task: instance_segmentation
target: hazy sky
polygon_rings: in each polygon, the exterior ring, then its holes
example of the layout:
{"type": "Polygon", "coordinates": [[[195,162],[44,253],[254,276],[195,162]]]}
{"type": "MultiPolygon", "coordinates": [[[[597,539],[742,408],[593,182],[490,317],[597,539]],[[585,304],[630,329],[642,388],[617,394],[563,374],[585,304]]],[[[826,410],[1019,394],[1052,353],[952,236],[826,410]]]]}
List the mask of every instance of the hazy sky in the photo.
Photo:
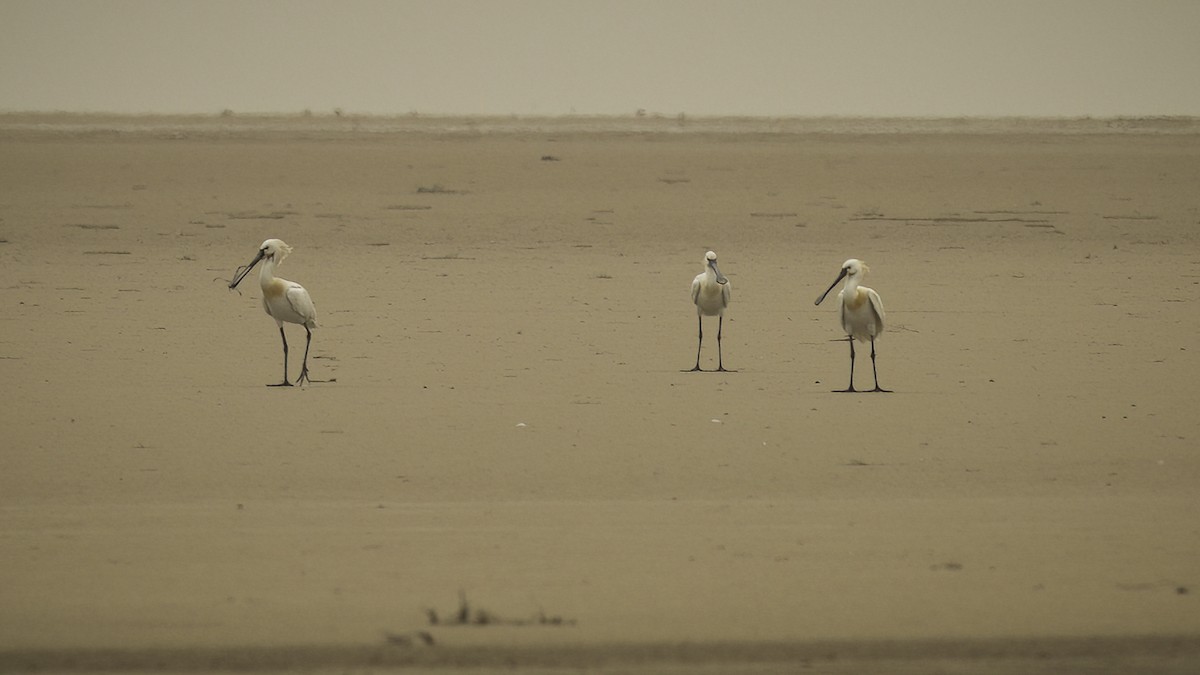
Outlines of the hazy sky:
{"type": "Polygon", "coordinates": [[[1200,115],[1200,0],[470,0],[0,0],[0,110],[151,112],[327,112],[339,107],[349,113],[628,114],[638,109],[666,114],[831,115],[1200,115]]]}

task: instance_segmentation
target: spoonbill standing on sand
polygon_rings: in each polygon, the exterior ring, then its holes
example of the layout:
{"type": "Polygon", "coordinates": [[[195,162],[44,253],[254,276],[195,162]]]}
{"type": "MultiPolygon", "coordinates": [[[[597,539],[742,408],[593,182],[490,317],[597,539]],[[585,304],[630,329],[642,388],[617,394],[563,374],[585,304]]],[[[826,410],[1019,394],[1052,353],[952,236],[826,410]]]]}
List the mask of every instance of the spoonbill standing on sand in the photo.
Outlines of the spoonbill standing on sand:
{"type": "Polygon", "coordinates": [[[699,335],[696,363],[691,372],[700,371],[700,356],[703,338],[703,316],[719,316],[717,340],[718,344],[718,371],[727,372],[723,367],[721,356],[721,337],[724,311],[730,302],[731,292],[731,285],[728,280],[720,271],[717,264],[717,255],[712,251],[708,251],[705,256],[705,271],[694,278],[691,287],[691,297],[697,308],[699,335]]]}
{"type": "Polygon", "coordinates": [[[267,386],[292,386],[287,377],[288,361],[288,345],[283,327],[284,322],[303,325],[306,331],[306,346],[302,368],[296,384],[308,380],[307,358],[311,339],[311,329],[316,327],[316,314],[314,305],[307,290],[298,283],[280,278],[275,276],[275,269],[293,249],[280,239],[267,239],[261,245],[254,259],[237,273],[229,285],[229,289],[234,289],[259,261],[264,261],[260,273],[260,283],[263,294],[263,308],[277,323],[283,344],[284,362],[284,377],[281,383],[267,386]]]}
{"type": "Polygon", "coordinates": [[[838,276],[826,291],[815,300],[814,304],[818,306],[843,277],[847,279],[845,285],[838,295],[838,305],[841,322],[850,346],[851,369],[849,387],[838,392],[856,392],[853,383],[855,354],[854,341],[870,341],[872,367],[875,384],[873,392],[891,392],[879,386],[876,368],[875,338],[883,332],[885,314],[881,299],[875,290],[859,284],[869,269],[865,263],[856,259],[848,259],[843,265],[838,276]]]}

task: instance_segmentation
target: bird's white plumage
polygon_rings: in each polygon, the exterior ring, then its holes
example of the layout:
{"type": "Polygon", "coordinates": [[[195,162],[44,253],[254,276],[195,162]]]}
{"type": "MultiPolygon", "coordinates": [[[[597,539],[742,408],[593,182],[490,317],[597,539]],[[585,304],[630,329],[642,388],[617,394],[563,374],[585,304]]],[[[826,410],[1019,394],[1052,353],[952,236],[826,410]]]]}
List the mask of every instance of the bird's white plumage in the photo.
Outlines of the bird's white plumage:
{"type": "Polygon", "coordinates": [[[852,272],[848,274],[846,284],[838,296],[838,307],[842,325],[847,335],[861,342],[865,342],[879,336],[884,330],[885,314],[881,298],[874,289],[859,285],[863,273],[868,270],[863,264],[861,272],[852,272]]]}
{"type": "Polygon", "coordinates": [[[720,316],[728,306],[731,298],[731,283],[720,273],[716,263],[716,254],[710,250],[706,255],[705,262],[705,271],[694,278],[691,287],[691,296],[699,315],[708,316],[720,316]]]}
{"type": "Polygon", "coordinates": [[[291,285],[286,295],[291,309],[297,318],[302,320],[293,320],[294,322],[303,324],[310,328],[317,328],[315,307],[307,291],[301,286],[294,282],[290,282],[291,285]]]}
{"type": "Polygon", "coordinates": [[[280,240],[270,239],[263,242],[261,249],[264,253],[263,264],[260,270],[260,283],[263,293],[263,306],[266,313],[276,320],[280,325],[284,322],[299,324],[311,329],[317,327],[315,307],[307,290],[298,283],[275,276],[275,269],[293,249],[280,240]]]}

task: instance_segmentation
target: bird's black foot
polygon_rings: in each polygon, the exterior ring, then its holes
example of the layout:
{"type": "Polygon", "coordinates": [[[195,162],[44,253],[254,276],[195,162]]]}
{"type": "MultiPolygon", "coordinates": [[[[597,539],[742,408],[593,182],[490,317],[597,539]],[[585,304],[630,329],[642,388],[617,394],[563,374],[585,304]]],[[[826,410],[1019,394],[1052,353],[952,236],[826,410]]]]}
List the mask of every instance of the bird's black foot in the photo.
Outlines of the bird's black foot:
{"type": "Polygon", "coordinates": [[[833,393],[857,393],[858,389],[857,391],[852,385],[846,389],[840,390],[833,390],[833,393]]]}
{"type": "Polygon", "coordinates": [[[301,375],[297,380],[296,384],[300,386],[302,382],[306,382],[310,384],[315,383],[327,383],[336,382],[336,378],[332,378],[324,380],[313,380],[309,375],[307,370],[304,370],[301,375]]]}
{"type": "Polygon", "coordinates": [[[283,382],[275,384],[269,384],[265,386],[272,387],[289,387],[294,386],[289,382],[285,380],[283,382]]]}
{"type": "Polygon", "coordinates": [[[696,366],[691,369],[680,372],[704,372],[700,367],[698,363],[696,366]]]}
{"type": "Polygon", "coordinates": [[[737,372],[736,370],[730,369],[725,369],[724,367],[720,366],[719,366],[716,372],[737,372]]]}
{"type": "Polygon", "coordinates": [[[877,385],[874,389],[870,390],[871,392],[892,393],[892,390],[890,390],[884,389],[877,385]]]}

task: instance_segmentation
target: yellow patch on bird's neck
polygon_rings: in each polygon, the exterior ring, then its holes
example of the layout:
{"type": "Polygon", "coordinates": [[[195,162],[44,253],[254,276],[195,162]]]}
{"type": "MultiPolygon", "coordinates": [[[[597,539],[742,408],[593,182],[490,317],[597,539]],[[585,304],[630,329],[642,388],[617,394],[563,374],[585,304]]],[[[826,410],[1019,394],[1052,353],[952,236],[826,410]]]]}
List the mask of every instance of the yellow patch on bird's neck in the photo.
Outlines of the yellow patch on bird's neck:
{"type": "Polygon", "coordinates": [[[868,295],[864,289],[860,288],[856,288],[852,297],[844,300],[844,302],[847,308],[853,310],[858,309],[868,299],[868,295]]]}
{"type": "Polygon", "coordinates": [[[281,279],[273,278],[268,284],[263,287],[264,293],[267,297],[280,297],[286,294],[287,286],[281,279]]]}

